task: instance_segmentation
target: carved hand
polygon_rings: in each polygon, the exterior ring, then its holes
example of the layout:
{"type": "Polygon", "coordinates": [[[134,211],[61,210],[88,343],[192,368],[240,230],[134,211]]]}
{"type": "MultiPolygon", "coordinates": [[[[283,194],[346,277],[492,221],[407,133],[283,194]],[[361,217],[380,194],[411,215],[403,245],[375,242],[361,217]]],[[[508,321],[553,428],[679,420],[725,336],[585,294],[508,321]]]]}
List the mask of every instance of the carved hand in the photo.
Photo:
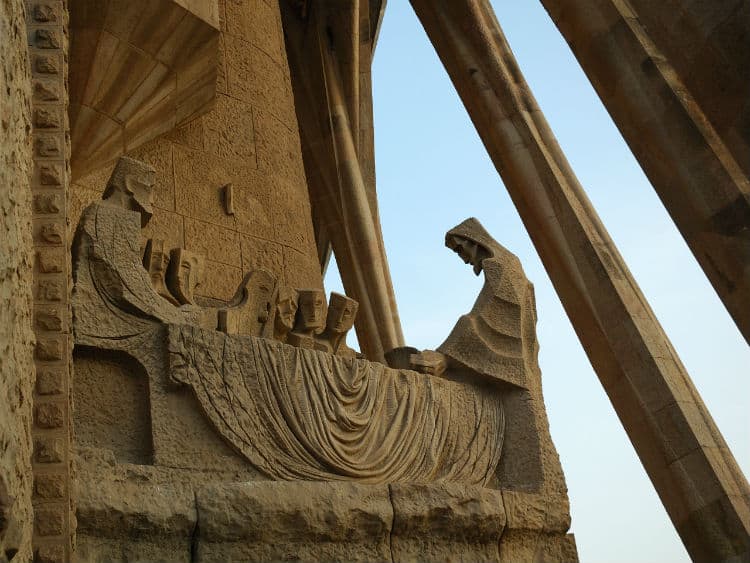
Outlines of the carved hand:
{"type": "Polygon", "coordinates": [[[424,374],[436,376],[442,376],[445,372],[447,368],[447,360],[446,356],[438,352],[430,350],[425,350],[417,354],[410,355],[410,368],[424,374]]]}

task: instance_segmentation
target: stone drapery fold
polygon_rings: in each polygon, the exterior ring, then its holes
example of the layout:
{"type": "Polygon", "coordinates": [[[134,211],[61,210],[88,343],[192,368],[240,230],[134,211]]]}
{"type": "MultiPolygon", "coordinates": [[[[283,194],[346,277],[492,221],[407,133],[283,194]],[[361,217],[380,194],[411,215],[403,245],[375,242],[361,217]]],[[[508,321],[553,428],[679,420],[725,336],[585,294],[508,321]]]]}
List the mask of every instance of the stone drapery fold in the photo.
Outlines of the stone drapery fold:
{"type": "Polygon", "coordinates": [[[295,348],[278,342],[246,336],[228,335],[187,325],[168,326],[170,376],[192,388],[207,417],[226,440],[258,469],[275,479],[330,480],[354,480],[372,483],[395,482],[458,482],[481,485],[488,483],[500,460],[504,428],[502,399],[496,388],[476,384],[429,377],[407,370],[394,370],[374,362],[336,357],[321,352],[295,348]]]}

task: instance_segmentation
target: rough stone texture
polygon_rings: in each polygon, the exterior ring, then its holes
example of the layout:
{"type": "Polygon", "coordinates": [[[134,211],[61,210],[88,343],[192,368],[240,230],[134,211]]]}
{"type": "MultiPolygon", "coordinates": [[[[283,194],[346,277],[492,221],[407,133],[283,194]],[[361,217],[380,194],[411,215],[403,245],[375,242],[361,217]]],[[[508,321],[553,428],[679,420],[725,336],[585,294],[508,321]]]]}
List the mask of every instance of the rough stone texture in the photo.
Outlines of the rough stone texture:
{"type": "Polygon", "coordinates": [[[413,485],[393,484],[389,485],[394,515],[392,542],[393,561],[406,563],[411,561],[430,562],[498,562],[500,543],[507,524],[502,494],[494,490],[455,484],[431,485],[413,485]]]}
{"type": "Polygon", "coordinates": [[[201,563],[281,561],[333,561],[370,562],[392,560],[389,546],[393,514],[387,485],[373,486],[349,483],[281,482],[272,483],[252,483],[210,486],[197,491],[199,522],[197,546],[197,561],[201,563]]]}
{"type": "Polygon", "coordinates": [[[197,523],[195,496],[189,478],[172,470],[163,469],[159,472],[148,466],[117,463],[111,453],[101,450],[82,448],[76,462],[78,483],[77,516],[78,523],[76,561],[84,563],[126,563],[141,562],[186,563],[194,561],[191,555],[191,546],[197,523]]]}
{"type": "Polygon", "coordinates": [[[98,449],[80,449],[77,463],[80,485],[78,510],[79,530],[77,560],[82,563],[140,561],[244,562],[289,561],[306,562],[333,561],[393,562],[510,562],[569,563],[577,560],[573,537],[541,531],[537,513],[507,515],[501,491],[455,484],[429,485],[369,485],[358,483],[290,482],[265,481],[205,484],[201,474],[169,468],[116,463],[112,456],[98,449]]]}
{"type": "Polygon", "coordinates": [[[18,549],[13,561],[26,562],[31,558],[32,497],[31,450],[32,393],[34,381],[32,315],[32,258],[31,193],[29,181],[31,173],[31,145],[30,141],[31,119],[31,82],[26,42],[24,7],[22,0],[13,0],[0,3],[0,35],[3,45],[0,55],[0,560],[4,561],[18,549]]]}
{"type": "Polygon", "coordinates": [[[440,56],[518,210],[590,360],[663,503],[695,560],[730,560],[734,557],[747,557],[750,532],[750,487],[667,337],[572,171],[521,73],[488,0],[410,0],[440,56]]]}

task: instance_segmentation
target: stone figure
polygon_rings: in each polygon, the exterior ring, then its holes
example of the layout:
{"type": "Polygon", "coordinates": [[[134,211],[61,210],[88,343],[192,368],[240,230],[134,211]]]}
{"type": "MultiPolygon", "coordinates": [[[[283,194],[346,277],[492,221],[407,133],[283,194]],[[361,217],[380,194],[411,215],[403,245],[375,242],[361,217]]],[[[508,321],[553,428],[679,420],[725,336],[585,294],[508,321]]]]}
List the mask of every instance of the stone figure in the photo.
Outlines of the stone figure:
{"type": "Polygon", "coordinates": [[[204,261],[202,257],[194,253],[181,248],[171,249],[169,267],[167,271],[167,284],[172,294],[180,304],[195,304],[195,290],[202,282],[204,270],[204,261]]]}
{"type": "Polygon", "coordinates": [[[507,383],[523,388],[527,386],[527,367],[524,356],[524,329],[533,331],[526,337],[527,343],[536,342],[533,332],[536,319],[533,287],[524,275],[519,259],[495,241],[475,218],[471,217],[446,233],[445,245],[471,266],[476,275],[485,274],[485,283],[471,311],[461,317],[448,337],[435,351],[425,351],[411,356],[411,368],[432,375],[464,372],[489,380],[507,383]]]}
{"type": "Polygon", "coordinates": [[[357,301],[339,293],[332,292],[330,297],[325,329],[317,339],[316,348],[337,355],[347,357],[355,357],[356,353],[346,345],[346,336],[354,324],[359,305],[357,301]]]}
{"type": "Polygon", "coordinates": [[[143,261],[143,264],[150,277],[154,290],[169,302],[175,305],[180,304],[174,296],[170,292],[167,286],[166,277],[170,260],[169,252],[165,248],[165,242],[161,239],[149,239],[146,244],[143,261]]]}
{"type": "Polygon", "coordinates": [[[120,157],[110,177],[103,195],[103,199],[107,204],[129,210],[139,212],[141,219],[141,228],[145,227],[148,223],[153,214],[153,193],[152,189],[156,179],[156,172],[152,167],[140,161],[127,157],[120,157]]]}
{"type": "MultiPolygon", "coordinates": [[[[206,458],[206,463],[219,463],[223,451],[204,430],[186,437],[185,428],[198,428],[204,419],[241,459],[244,466],[272,479],[380,483],[424,483],[443,482],[485,486],[493,480],[504,448],[505,422],[502,396],[485,385],[444,378],[427,378],[413,371],[392,369],[378,363],[339,357],[350,354],[343,341],[354,320],[358,304],[344,295],[334,294],[328,317],[325,295],[321,289],[280,290],[274,277],[260,269],[246,276],[234,299],[221,309],[190,305],[200,274],[200,260],[185,250],[172,251],[166,285],[183,304],[175,306],[157,294],[140,252],[141,216],[132,196],[95,203],[84,210],[75,241],[74,331],[76,347],[116,352],[139,364],[146,375],[154,459],[179,460],[206,458]],[[339,356],[313,349],[316,343],[323,343],[339,356]],[[286,336],[290,345],[271,339],[286,336]]],[[[156,263],[159,245],[152,241],[147,256],[156,263]]]]}
{"type": "Polygon", "coordinates": [[[326,308],[325,295],[322,289],[298,289],[298,307],[293,330],[287,335],[287,343],[301,348],[314,349],[315,345],[315,336],[324,329],[326,316],[326,308]]]}
{"type": "Polygon", "coordinates": [[[232,300],[228,303],[227,307],[219,310],[219,329],[229,334],[240,334],[268,338],[272,337],[274,329],[274,308],[277,301],[278,285],[276,278],[270,273],[264,270],[254,270],[246,275],[232,300]]]}
{"type": "Polygon", "coordinates": [[[298,307],[298,294],[295,289],[287,287],[281,287],[278,293],[275,312],[273,338],[282,342],[286,342],[289,332],[293,329],[298,307]]]}

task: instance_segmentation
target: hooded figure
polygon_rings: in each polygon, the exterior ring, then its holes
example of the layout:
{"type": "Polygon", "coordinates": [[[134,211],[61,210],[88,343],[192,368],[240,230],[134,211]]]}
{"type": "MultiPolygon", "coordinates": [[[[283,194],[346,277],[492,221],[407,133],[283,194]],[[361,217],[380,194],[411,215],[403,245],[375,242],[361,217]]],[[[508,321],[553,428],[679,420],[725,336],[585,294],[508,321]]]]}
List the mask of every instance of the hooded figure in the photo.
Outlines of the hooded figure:
{"type": "Polygon", "coordinates": [[[446,234],[446,246],[455,251],[466,263],[471,265],[476,276],[484,271],[485,283],[471,311],[460,318],[450,334],[437,351],[448,357],[449,366],[454,369],[465,369],[491,379],[508,383],[523,388],[527,387],[527,371],[536,361],[536,345],[535,330],[536,318],[533,286],[525,276],[518,258],[494,240],[476,218],[469,218],[446,234]]]}

